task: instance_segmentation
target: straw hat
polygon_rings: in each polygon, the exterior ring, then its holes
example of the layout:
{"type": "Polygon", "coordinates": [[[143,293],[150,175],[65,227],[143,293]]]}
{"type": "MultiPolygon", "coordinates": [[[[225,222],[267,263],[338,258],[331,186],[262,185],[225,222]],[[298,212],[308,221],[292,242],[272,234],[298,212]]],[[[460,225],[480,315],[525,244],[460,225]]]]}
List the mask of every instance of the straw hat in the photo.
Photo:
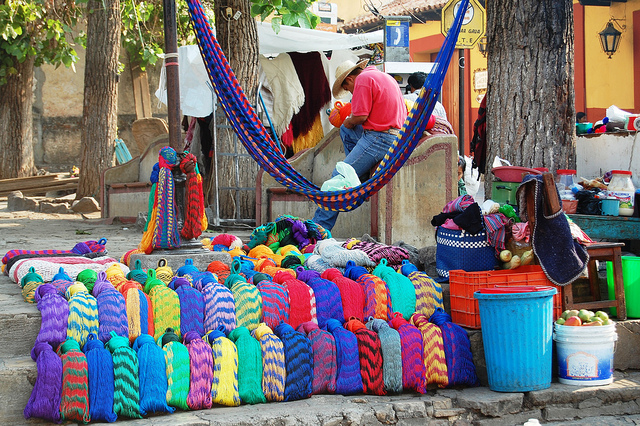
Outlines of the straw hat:
{"type": "Polygon", "coordinates": [[[350,60],[345,61],[338,66],[335,73],[336,77],[332,87],[332,94],[335,99],[341,99],[347,96],[348,92],[341,87],[346,77],[354,70],[359,67],[359,68],[364,69],[369,60],[365,59],[358,62],[357,64],[350,60]]]}

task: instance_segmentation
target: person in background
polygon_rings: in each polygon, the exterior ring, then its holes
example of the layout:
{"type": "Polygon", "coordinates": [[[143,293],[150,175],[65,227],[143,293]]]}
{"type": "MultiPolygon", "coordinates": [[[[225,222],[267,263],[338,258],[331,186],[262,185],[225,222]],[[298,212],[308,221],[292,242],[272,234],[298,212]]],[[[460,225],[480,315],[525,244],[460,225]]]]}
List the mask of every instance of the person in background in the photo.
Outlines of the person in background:
{"type": "MultiPolygon", "coordinates": [[[[350,92],[352,96],[351,102],[352,110],[351,114],[340,127],[340,133],[346,156],[344,162],[352,166],[361,180],[366,180],[372,167],[382,160],[399,133],[407,116],[407,110],[398,84],[394,78],[372,66],[366,67],[367,60],[362,60],[356,64],[351,61],[345,61],[337,67],[332,92],[334,99],[344,99],[350,92]]],[[[319,207],[312,220],[328,230],[332,229],[340,212],[327,210],[319,207]]],[[[339,173],[334,169],[332,178],[339,173]]]]}
{"type": "Polygon", "coordinates": [[[576,123],[584,123],[588,122],[588,120],[585,112],[578,112],[576,115],[576,123]]]}
{"type": "Polygon", "coordinates": [[[464,157],[459,155],[458,164],[458,196],[465,195],[468,193],[466,189],[464,178],[464,174],[466,169],[466,162],[464,157]]]}
{"type": "MultiPolygon", "coordinates": [[[[404,96],[404,98],[412,102],[416,102],[419,94],[419,91],[423,86],[427,76],[424,72],[419,71],[413,73],[408,77],[407,82],[406,91],[409,91],[404,96]]],[[[446,111],[444,107],[440,102],[436,101],[436,105],[435,105],[433,110],[433,114],[447,120],[447,116],[446,111]]]]}

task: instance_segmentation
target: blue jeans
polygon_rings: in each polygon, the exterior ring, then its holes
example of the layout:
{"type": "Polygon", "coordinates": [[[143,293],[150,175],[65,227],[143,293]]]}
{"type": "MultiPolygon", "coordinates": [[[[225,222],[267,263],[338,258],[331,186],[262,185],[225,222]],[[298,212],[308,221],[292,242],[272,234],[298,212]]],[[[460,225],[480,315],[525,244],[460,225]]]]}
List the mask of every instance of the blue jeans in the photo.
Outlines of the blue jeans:
{"type": "MultiPolygon", "coordinates": [[[[352,129],[341,126],[340,133],[346,156],[344,162],[352,166],[363,183],[369,178],[368,174],[372,167],[382,160],[395,139],[395,135],[387,133],[368,130],[364,130],[360,124],[352,129]]],[[[336,211],[325,210],[319,207],[314,216],[313,221],[319,224],[328,230],[332,229],[340,212],[336,211]]],[[[337,176],[337,170],[332,171],[332,177],[337,176]]]]}

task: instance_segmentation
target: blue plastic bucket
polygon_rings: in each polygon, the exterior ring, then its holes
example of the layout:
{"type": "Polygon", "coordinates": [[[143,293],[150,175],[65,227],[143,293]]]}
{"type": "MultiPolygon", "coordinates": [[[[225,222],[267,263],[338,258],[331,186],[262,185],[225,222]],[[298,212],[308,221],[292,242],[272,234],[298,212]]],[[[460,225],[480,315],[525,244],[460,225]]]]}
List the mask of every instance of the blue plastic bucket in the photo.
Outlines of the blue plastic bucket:
{"type": "Polygon", "coordinates": [[[524,287],[503,287],[499,293],[494,289],[481,289],[473,294],[478,299],[483,341],[489,386],[490,390],[502,392],[521,392],[538,390],[550,387],[552,372],[553,297],[557,292],[555,288],[540,286],[528,286],[524,287]]]}
{"type": "Polygon", "coordinates": [[[560,383],[572,385],[587,386],[603,385],[612,383],[614,364],[613,359],[617,337],[615,324],[595,327],[571,326],[566,326],[555,324],[555,330],[553,338],[556,343],[556,347],[558,366],[558,378],[560,383]]]}

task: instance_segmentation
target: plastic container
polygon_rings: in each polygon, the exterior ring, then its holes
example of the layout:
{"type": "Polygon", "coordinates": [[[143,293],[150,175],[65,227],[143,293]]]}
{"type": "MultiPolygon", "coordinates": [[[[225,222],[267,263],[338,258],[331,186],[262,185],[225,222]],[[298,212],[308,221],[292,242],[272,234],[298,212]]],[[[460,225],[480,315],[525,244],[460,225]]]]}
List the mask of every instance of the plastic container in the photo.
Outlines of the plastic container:
{"type": "Polygon", "coordinates": [[[554,324],[554,332],[553,339],[556,343],[556,348],[558,367],[558,378],[560,383],[569,385],[588,386],[605,385],[613,382],[614,356],[615,343],[617,339],[616,324],[595,327],[573,326],[567,326],[554,324]]]}
{"type": "Polygon", "coordinates": [[[457,324],[468,328],[475,329],[481,328],[481,318],[479,314],[479,307],[478,300],[474,298],[474,293],[480,289],[495,286],[507,286],[511,287],[524,286],[548,286],[556,288],[558,292],[553,299],[553,320],[557,319],[562,313],[561,289],[550,282],[539,265],[527,265],[511,270],[468,272],[461,270],[449,270],[450,304],[452,321],[457,324]]]}
{"type": "Polygon", "coordinates": [[[493,291],[485,293],[485,288],[474,293],[474,297],[478,299],[481,319],[483,323],[482,335],[489,386],[491,390],[501,392],[524,392],[550,388],[552,372],[552,351],[553,297],[557,290],[546,285],[520,288],[503,288],[501,294],[493,291]]]}
{"type": "Polygon", "coordinates": [[[607,198],[601,200],[601,214],[611,216],[619,216],[619,200],[616,198],[607,198]]]}
{"type": "MultiPolygon", "coordinates": [[[[640,318],[640,257],[632,256],[621,256],[623,283],[625,298],[625,305],[628,318],[640,318]]],[[[615,300],[615,289],[613,277],[613,267],[612,262],[608,261],[606,266],[607,272],[608,295],[610,300],[615,300]]],[[[611,308],[611,314],[617,317],[617,308],[611,308]]]]}
{"type": "Polygon", "coordinates": [[[632,171],[616,170],[612,170],[612,176],[608,186],[607,192],[609,197],[614,197],[620,200],[619,213],[620,216],[632,216],[634,212],[635,188],[632,179],[632,171]]]}
{"type": "Polygon", "coordinates": [[[556,171],[556,175],[555,179],[556,183],[564,186],[564,188],[558,188],[560,189],[569,190],[572,185],[576,183],[576,170],[568,169],[560,169],[556,171]]]}

